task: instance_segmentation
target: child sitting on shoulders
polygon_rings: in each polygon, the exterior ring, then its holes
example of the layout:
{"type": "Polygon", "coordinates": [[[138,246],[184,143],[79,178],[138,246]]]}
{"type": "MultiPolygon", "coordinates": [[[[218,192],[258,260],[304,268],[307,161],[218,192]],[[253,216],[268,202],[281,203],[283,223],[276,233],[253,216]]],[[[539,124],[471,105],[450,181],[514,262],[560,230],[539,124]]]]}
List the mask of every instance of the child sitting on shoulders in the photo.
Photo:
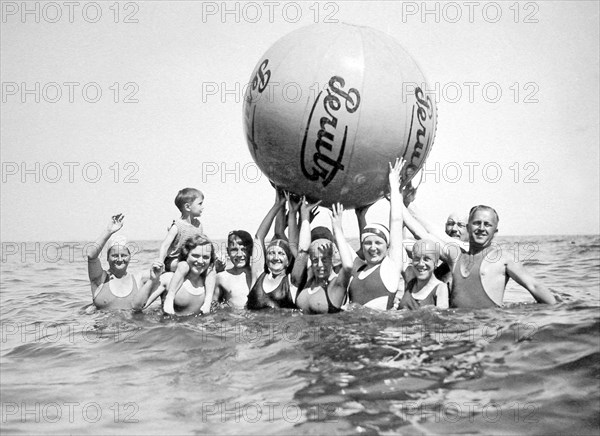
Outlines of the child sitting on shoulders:
{"type": "Polygon", "coordinates": [[[185,188],[179,191],[175,199],[175,204],[181,213],[180,219],[174,220],[167,234],[160,247],[159,253],[158,262],[164,263],[164,270],[167,272],[174,272],[177,266],[179,254],[184,243],[188,239],[198,235],[203,235],[203,229],[199,219],[203,209],[204,196],[202,192],[194,188],[185,188]]]}

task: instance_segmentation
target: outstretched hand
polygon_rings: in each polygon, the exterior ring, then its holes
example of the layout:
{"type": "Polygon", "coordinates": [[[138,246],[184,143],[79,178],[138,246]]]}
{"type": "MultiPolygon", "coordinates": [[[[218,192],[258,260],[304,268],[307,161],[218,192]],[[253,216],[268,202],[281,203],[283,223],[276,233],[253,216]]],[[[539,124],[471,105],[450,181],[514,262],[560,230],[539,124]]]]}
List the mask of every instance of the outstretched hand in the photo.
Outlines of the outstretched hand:
{"type": "Polygon", "coordinates": [[[283,207],[285,204],[287,196],[287,193],[282,189],[275,187],[276,192],[275,205],[279,207],[283,207]]]}
{"type": "Polygon", "coordinates": [[[111,221],[109,223],[107,227],[107,231],[111,234],[115,233],[123,227],[123,223],[124,215],[120,213],[111,217],[111,221]]]}
{"type": "Polygon", "coordinates": [[[403,158],[396,158],[395,164],[389,163],[389,170],[390,168],[389,176],[390,192],[394,192],[394,191],[398,192],[401,184],[402,173],[402,169],[407,161],[403,158]]]}
{"type": "Polygon", "coordinates": [[[333,204],[331,206],[331,211],[330,216],[332,224],[332,227],[336,227],[336,226],[340,228],[342,227],[342,218],[344,210],[344,208],[342,204],[338,202],[339,203],[333,204]]]}
{"type": "Polygon", "coordinates": [[[298,198],[297,201],[290,192],[286,191],[284,193],[286,199],[288,203],[289,213],[296,214],[300,208],[302,199],[298,198]]]}
{"type": "Polygon", "coordinates": [[[321,204],[321,199],[317,202],[313,203],[311,203],[307,200],[305,196],[304,195],[301,199],[300,204],[300,210],[301,218],[305,218],[309,219],[311,214],[313,210],[314,209],[321,204]]]}
{"type": "Polygon", "coordinates": [[[159,279],[160,276],[163,271],[164,267],[163,263],[159,261],[155,261],[152,265],[150,271],[150,279],[154,281],[159,279]]]}

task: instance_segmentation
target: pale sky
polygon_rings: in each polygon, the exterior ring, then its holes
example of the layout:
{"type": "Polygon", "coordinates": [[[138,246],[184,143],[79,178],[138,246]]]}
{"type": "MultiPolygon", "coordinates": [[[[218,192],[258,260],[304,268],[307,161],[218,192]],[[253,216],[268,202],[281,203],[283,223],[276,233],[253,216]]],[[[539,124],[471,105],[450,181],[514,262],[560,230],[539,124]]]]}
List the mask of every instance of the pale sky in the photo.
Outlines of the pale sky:
{"type": "MultiPolygon", "coordinates": [[[[179,215],[172,201],[180,188],[196,187],[205,193],[204,229],[212,239],[224,239],[230,229],[255,230],[275,197],[266,177],[257,174],[242,130],[242,91],[259,59],[277,39],[296,29],[318,22],[337,21],[380,29],[395,38],[418,63],[432,89],[439,89],[437,134],[426,168],[430,171],[418,191],[415,205],[433,222],[444,223],[449,211],[467,212],[472,205],[483,203],[495,207],[500,215],[500,235],[589,234],[599,233],[600,197],[599,162],[599,3],[595,1],[543,2],[481,2],[470,11],[468,2],[427,2],[430,13],[422,16],[423,2],[277,2],[228,2],[229,13],[222,15],[223,2],[121,2],[117,11],[113,2],[82,2],[71,11],[64,3],[26,2],[32,12],[22,15],[22,2],[2,2],[1,55],[2,104],[1,109],[1,237],[3,241],[57,241],[94,240],[112,215],[121,211],[126,217],[123,233],[131,239],[162,239],[170,222],[179,215]],[[490,102],[498,88],[502,93],[497,102],[490,102]]],[[[385,199],[369,211],[368,220],[386,221],[388,209],[385,199]]],[[[357,236],[354,213],[346,214],[347,236],[357,236]]],[[[327,213],[321,213],[315,224],[327,224],[327,213]]]]}

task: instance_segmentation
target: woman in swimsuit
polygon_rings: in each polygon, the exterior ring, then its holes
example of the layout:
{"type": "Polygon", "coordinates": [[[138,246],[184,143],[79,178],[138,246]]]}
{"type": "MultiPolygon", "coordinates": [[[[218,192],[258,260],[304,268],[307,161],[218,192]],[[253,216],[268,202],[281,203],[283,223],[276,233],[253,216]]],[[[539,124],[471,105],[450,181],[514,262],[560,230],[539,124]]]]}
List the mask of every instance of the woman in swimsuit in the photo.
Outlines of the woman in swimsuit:
{"type": "Polygon", "coordinates": [[[355,260],[354,272],[349,288],[349,294],[350,302],[357,303],[373,309],[383,310],[390,309],[393,305],[394,298],[400,278],[403,264],[402,229],[403,225],[402,214],[403,201],[400,186],[401,173],[405,160],[397,159],[394,165],[390,164],[389,182],[390,194],[390,229],[380,224],[372,224],[366,225],[361,234],[361,247],[364,258],[364,262],[357,258],[355,260]]]}
{"type": "Polygon", "coordinates": [[[258,277],[248,296],[247,309],[258,310],[266,308],[296,308],[295,301],[297,289],[297,280],[292,278],[288,273],[293,260],[290,245],[298,242],[292,240],[292,230],[290,230],[290,242],[279,239],[272,240],[264,250],[264,239],[270,228],[273,220],[285,203],[285,198],[280,191],[277,191],[276,201],[263,220],[257,232],[255,244],[258,259],[264,259],[265,270],[258,277]]]}
{"type": "Polygon", "coordinates": [[[424,306],[433,305],[446,310],[449,306],[448,293],[448,286],[436,278],[434,274],[434,270],[439,258],[439,252],[434,241],[426,240],[419,240],[414,243],[412,250],[412,266],[406,269],[407,281],[404,293],[399,305],[399,309],[407,309],[416,310],[424,306]],[[408,279],[409,274],[413,277],[408,279]]]}
{"type": "Polygon", "coordinates": [[[306,270],[309,258],[311,263],[310,277],[300,289],[296,302],[297,306],[304,312],[310,314],[336,313],[341,311],[341,307],[344,302],[349,281],[352,275],[352,254],[344,237],[342,227],[343,206],[340,204],[332,205],[331,220],[337,245],[340,247],[341,269],[337,275],[333,270],[333,244],[329,239],[321,238],[317,239],[311,243],[310,214],[313,205],[308,204],[303,198],[300,210],[301,218],[301,223],[299,241],[299,253],[294,270],[298,264],[306,270]]]}
{"type": "Polygon", "coordinates": [[[159,278],[162,268],[162,264],[153,264],[149,276],[135,275],[127,272],[131,256],[130,250],[125,244],[124,238],[111,241],[107,253],[107,259],[109,266],[107,271],[103,270],[99,257],[104,246],[113,234],[122,229],[124,216],[120,213],[112,217],[107,227],[102,233],[88,253],[88,273],[91,286],[93,303],[98,309],[119,310],[142,310],[150,294],[159,284],[159,278]]]}
{"type": "MultiPolygon", "coordinates": [[[[215,250],[211,241],[199,235],[186,239],[179,256],[179,262],[187,262],[189,269],[181,285],[181,280],[176,279],[177,272],[172,273],[171,277],[164,277],[163,283],[168,282],[168,290],[164,299],[163,309],[165,313],[183,316],[209,313],[214,290],[214,281],[212,287],[208,282],[208,276],[211,271],[215,261],[215,250]]],[[[152,297],[157,297],[157,292],[152,297]]],[[[152,296],[149,300],[151,304],[152,296]]]]}

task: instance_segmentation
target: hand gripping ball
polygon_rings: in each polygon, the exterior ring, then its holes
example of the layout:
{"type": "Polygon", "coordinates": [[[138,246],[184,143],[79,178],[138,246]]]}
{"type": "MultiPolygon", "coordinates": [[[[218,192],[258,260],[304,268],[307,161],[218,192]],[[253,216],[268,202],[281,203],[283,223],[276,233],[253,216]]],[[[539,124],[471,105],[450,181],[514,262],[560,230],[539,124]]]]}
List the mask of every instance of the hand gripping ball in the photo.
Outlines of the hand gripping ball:
{"type": "Polygon", "coordinates": [[[399,157],[406,158],[404,185],[422,167],[433,143],[437,117],[435,102],[424,92],[425,78],[416,63],[392,37],[371,28],[342,24],[331,26],[315,25],[302,28],[281,38],[262,56],[253,72],[245,94],[244,109],[244,128],[251,155],[263,173],[278,187],[314,200],[322,200],[324,206],[339,201],[349,208],[367,205],[379,200],[388,190],[388,163],[399,157]]]}

